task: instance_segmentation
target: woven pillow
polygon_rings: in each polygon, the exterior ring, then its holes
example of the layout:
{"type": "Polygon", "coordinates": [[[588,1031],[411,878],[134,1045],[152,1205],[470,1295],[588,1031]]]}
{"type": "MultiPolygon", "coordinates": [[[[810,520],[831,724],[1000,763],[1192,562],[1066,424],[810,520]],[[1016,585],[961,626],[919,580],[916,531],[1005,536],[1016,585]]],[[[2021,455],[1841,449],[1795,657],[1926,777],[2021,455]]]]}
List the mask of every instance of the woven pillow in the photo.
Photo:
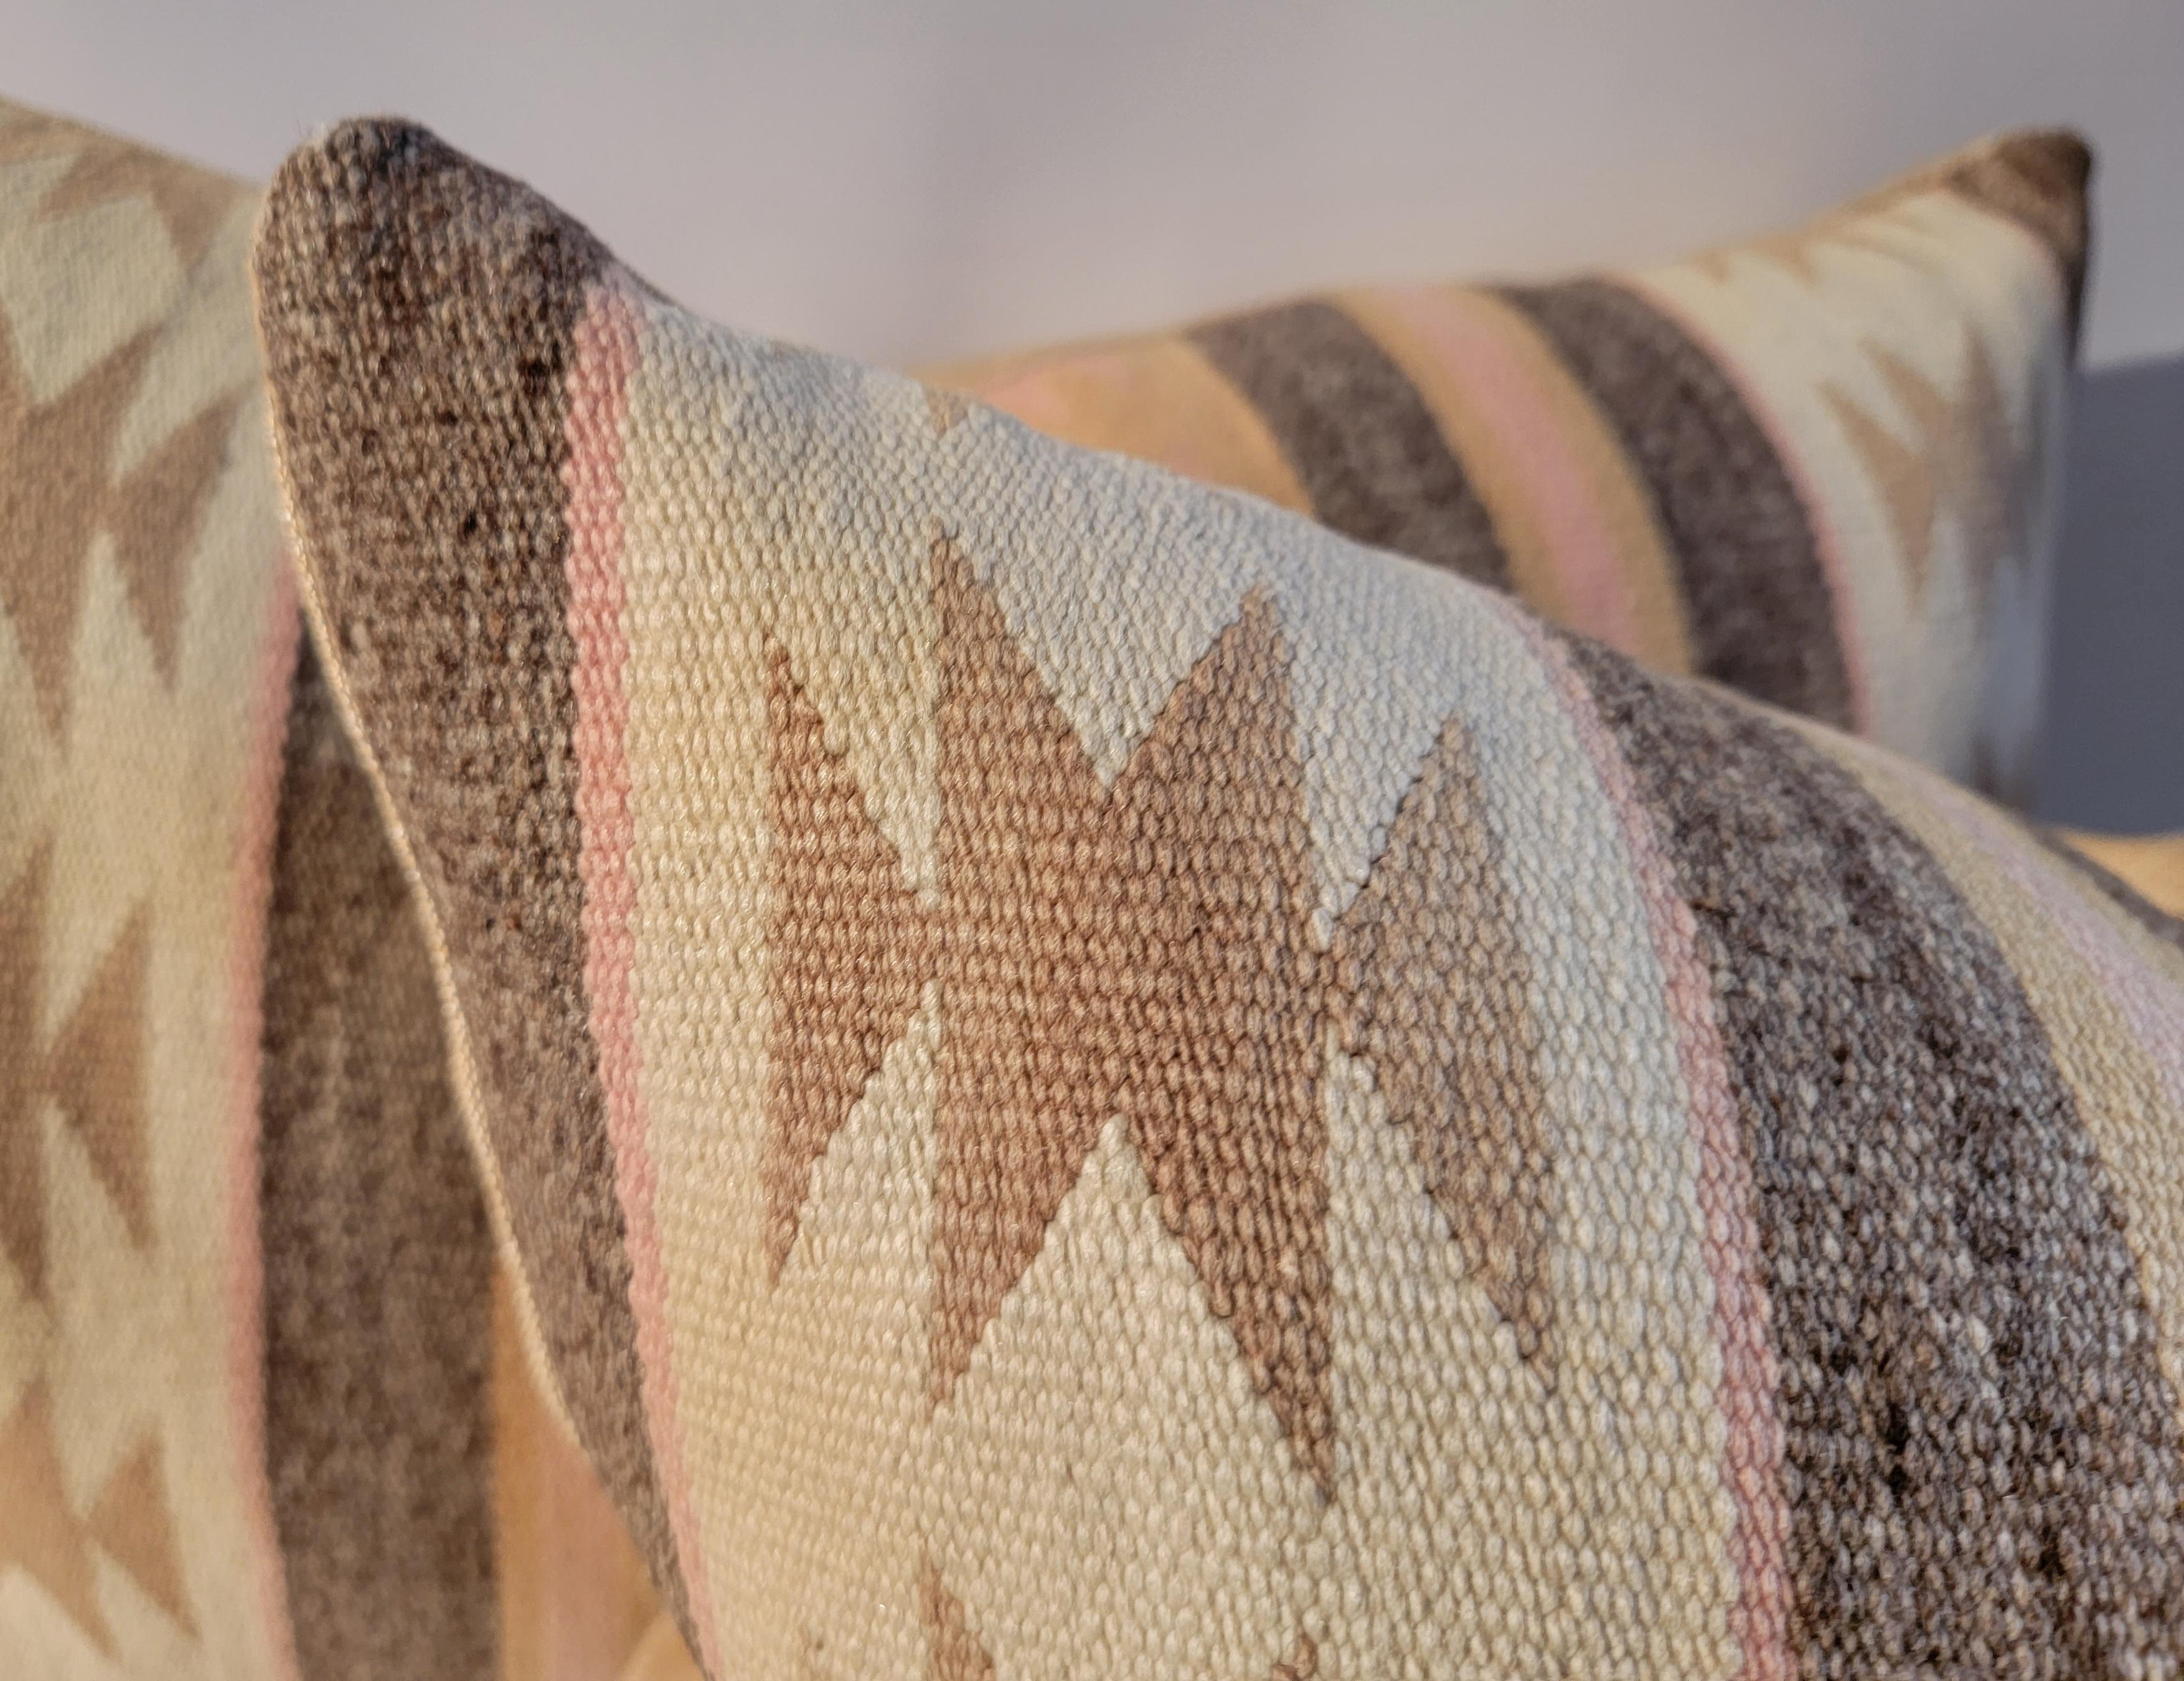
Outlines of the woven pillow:
{"type": "Polygon", "coordinates": [[[2031,131],[1992,138],[1795,230],[1653,269],[1533,286],[1367,288],[1318,296],[1154,336],[1022,354],[931,374],[1071,442],[1125,452],[1312,514],[1346,534],[1508,589],[1544,615],[1668,671],[1701,673],[2022,799],[2027,789],[2042,699],[2060,424],[2086,264],[2087,150],[2075,135],[2031,131]]]}
{"type": "Polygon", "coordinates": [[[2184,1656],[2183,936],[1973,797],[1870,745],[1639,667],[1480,588],[1245,498],[1047,439],[961,398],[703,323],[647,288],[550,205],[408,125],[348,124],[293,155],[272,185],[254,262],[279,450],[314,630],[411,860],[561,1397],[712,1674],[794,1676],[2160,1673],[2184,1656]]]}
{"type": "Polygon", "coordinates": [[[29,1678],[610,1676],[651,1606],[649,1590],[593,1478],[532,1390],[507,1304],[496,1305],[493,1244],[448,1080],[429,960],[401,871],[300,632],[266,430],[246,263],[256,191],[120,140],[0,103],[0,1672],[29,1678]]]}

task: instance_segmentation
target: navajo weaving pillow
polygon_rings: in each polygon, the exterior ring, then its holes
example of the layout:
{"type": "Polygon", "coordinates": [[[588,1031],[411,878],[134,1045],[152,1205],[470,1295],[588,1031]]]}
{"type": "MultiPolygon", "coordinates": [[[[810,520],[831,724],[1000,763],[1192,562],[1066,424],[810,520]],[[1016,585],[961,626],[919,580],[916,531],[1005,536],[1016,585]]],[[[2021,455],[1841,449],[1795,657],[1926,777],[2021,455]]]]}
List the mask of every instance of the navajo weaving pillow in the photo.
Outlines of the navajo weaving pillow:
{"type": "Polygon", "coordinates": [[[1668,671],[1701,673],[2018,796],[2026,790],[2040,708],[2061,413],[2085,270],[2088,153],[2075,135],[2025,131],[1985,142],[1800,228],[1658,268],[1540,285],[1360,289],[1303,299],[1167,333],[939,370],[933,376],[1068,440],[1139,455],[1314,515],[1345,533],[1513,591],[1537,610],[1668,671]]]}
{"type": "Polygon", "coordinates": [[[551,206],[411,125],[348,124],[292,156],[272,185],[254,260],[280,456],[314,629],[408,848],[560,1394],[711,1673],[788,1676],[2153,1674],[2183,1656],[2184,955],[2178,932],[1973,797],[1870,745],[1637,666],[1480,588],[1245,498],[1047,439],[963,398],[703,323],[646,287],[551,206]]]}
{"type": "Polygon", "coordinates": [[[266,428],[246,266],[255,190],[89,130],[0,103],[0,1672],[43,1678],[609,1676],[622,1661],[651,1600],[597,1483],[530,1389],[508,1303],[496,1305],[492,1240],[448,1077],[430,965],[405,881],[300,632],[266,428]]]}

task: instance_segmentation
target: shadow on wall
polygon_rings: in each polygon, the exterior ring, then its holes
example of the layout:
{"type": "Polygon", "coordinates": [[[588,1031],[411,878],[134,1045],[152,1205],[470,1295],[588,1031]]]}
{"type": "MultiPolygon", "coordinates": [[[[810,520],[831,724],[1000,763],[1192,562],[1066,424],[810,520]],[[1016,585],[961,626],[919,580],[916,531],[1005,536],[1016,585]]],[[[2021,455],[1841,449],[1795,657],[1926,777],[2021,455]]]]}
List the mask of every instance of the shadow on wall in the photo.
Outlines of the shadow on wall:
{"type": "Polygon", "coordinates": [[[2042,816],[2070,825],[2120,832],[2184,828],[2184,356],[2102,370],[2082,378],[2077,394],[2066,464],[2039,805],[2042,816]]]}

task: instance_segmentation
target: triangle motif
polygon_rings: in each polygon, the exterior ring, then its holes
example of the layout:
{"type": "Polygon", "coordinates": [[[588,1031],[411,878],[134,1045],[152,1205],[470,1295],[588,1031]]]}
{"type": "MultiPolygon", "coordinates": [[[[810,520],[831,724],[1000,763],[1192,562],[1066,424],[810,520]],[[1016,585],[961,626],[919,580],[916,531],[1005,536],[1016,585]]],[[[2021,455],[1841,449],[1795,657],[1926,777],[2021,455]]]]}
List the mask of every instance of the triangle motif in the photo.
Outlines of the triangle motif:
{"type": "Polygon", "coordinates": [[[88,1533],[180,1626],[193,1635],[197,1633],[182,1580],[160,1444],[155,1437],[148,1438],[111,1478],[87,1521],[88,1533]]]}
{"type": "Polygon", "coordinates": [[[69,1503],[53,1432],[50,1395],[42,1379],[34,1383],[0,1430],[0,1573],[14,1568],[26,1572],[103,1653],[114,1656],[113,1638],[98,1604],[91,1551],[69,1503]]]}

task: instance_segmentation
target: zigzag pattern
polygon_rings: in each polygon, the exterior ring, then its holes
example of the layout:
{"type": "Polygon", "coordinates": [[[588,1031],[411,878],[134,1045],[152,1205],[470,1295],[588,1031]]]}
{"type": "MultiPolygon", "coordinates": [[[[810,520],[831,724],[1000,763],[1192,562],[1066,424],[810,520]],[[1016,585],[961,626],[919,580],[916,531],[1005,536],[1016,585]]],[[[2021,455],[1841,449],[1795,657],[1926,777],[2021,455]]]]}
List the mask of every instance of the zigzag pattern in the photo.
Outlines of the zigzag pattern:
{"type": "Polygon", "coordinates": [[[30,1573],[103,1653],[115,1656],[115,1639],[94,1588],[93,1546],[120,1565],[148,1597],[187,1632],[196,1634],[180,1570],[159,1439],[155,1434],[144,1437],[104,1483],[87,1512],[79,1514],[70,1495],[55,1434],[52,1399],[43,1381],[34,1382],[0,1429],[0,1489],[7,1494],[7,1522],[0,1527],[0,1569],[19,1568],[30,1573]]]}
{"type": "MultiPolygon", "coordinates": [[[[1969,286],[1943,309],[1930,300],[1960,253],[1924,225],[1930,214],[1961,214],[1939,184],[1920,177],[1805,225],[1710,252],[1685,266],[1721,287],[1735,289],[1747,264],[1777,270],[1803,292],[1802,309],[1850,324],[1836,353],[1842,365],[1814,385],[1883,510],[1912,606],[1924,605],[1941,526],[1955,527],[1971,603],[1982,612],[1995,569],[2005,561],[2030,564],[2029,499],[2042,482],[2046,448],[2042,393],[2036,390],[2014,403],[1999,381],[1996,337],[2018,324],[2000,322],[1969,286]],[[1906,338],[1903,323],[1859,303],[1860,290],[1886,272],[1900,300],[1936,314],[1930,332],[1922,314],[1908,342],[1958,347],[1946,374],[1922,369],[1888,337],[1906,338]]],[[[2035,346],[2035,384],[2045,371],[2035,346]]],[[[2025,346],[2008,344],[2010,358],[2023,356],[2025,346]]]]}
{"type": "Polygon", "coordinates": [[[1459,724],[1451,721],[1398,814],[1381,860],[1322,954],[1310,938],[1308,830],[1280,636],[1271,603],[1255,595],[1175,691],[1126,766],[1105,785],[962,556],[944,540],[932,559],[941,640],[941,904],[928,912],[916,898],[777,647],[772,657],[775,916],[772,1141],[765,1168],[775,1272],[792,1246],[811,1167],[935,981],[942,1010],[932,1341],[933,1400],[944,1402],[1113,1116],[1124,1120],[1161,1208],[1304,1464],[1323,1490],[1332,1488],[1323,1037],[1368,1055],[1468,1263],[1532,1361],[1546,1360],[1552,1319],[1546,1285],[1549,1171],[1529,985],[1459,724]]]}
{"type": "MultiPolygon", "coordinates": [[[[247,406],[253,371],[237,256],[248,195],[240,185],[57,120],[0,106],[0,1578],[24,1571],[98,1654],[120,1663],[149,1635],[136,1612],[120,1623],[93,1560],[111,1559],[166,1620],[157,1662],[171,1663],[198,1634],[166,1489],[170,1431],[191,1428],[176,1409],[203,1380],[136,1357],[174,1340],[179,1315],[218,1310],[190,1252],[170,1243],[160,1210],[220,1183],[226,1142],[203,1129],[227,1110],[227,1049],[217,1022],[235,897],[237,793],[249,751],[237,654],[247,662],[276,555],[255,417],[247,406]],[[163,1188],[163,1161],[190,1177],[163,1188]]],[[[222,1362],[214,1334],[191,1357],[222,1362]]]]}

